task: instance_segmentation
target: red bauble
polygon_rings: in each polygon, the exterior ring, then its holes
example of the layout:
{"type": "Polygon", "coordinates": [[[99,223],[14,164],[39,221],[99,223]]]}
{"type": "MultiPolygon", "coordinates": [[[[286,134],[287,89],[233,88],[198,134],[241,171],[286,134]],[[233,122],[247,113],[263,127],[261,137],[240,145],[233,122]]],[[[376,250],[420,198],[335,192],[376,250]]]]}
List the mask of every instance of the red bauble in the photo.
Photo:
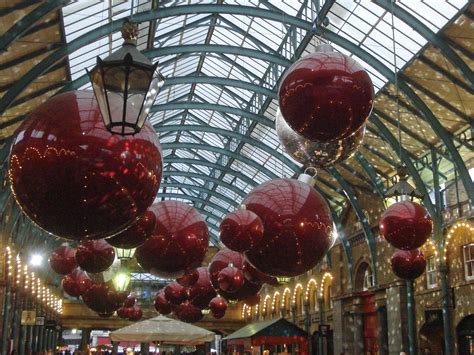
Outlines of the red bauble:
{"type": "Polygon", "coordinates": [[[159,291],[156,295],[154,299],[154,306],[157,312],[163,315],[167,315],[171,313],[173,309],[173,308],[169,301],[167,300],[165,295],[163,291],[159,291]]]}
{"type": "Polygon", "coordinates": [[[88,290],[82,295],[82,300],[89,308],[98,313],[105,313],[112,312],[121,307],[116,304],[109,299],[108,294],[110,290],[106,284],[99,283],[101,284],[92,284],[88,290]]]}
{"type": "Polygon", "coordinates": [[[208,268],[204,267],[201,267],[196,270],[198,274],[198,278],[196,282],[188,289],[189,300],[191,304],[201,309],[206,308],[211,300],[216,296],[216,292],[211,283],[210,278],[210,274],[208,268]]]}
{"type": "Polygon", "coordinates": [[[185,322],[192,323],[196,322],[202,319],[203,318],[203,314],[201,310],[202,309],[197,308],[187,301],[186,301],[175,307],[174,312],[178,319],[185,322]]]}
{"type": "MultiPolygon", "coordinates": [[[[92,91],[74,91],[55,96],[34,110],[18,129],[11,150],[9,165],[9,174],[13,194],[24,212],[39,226],[50,233],[67,239],[102,238],[118,233],[131,224],[152,204],[160,184],[162,173],[162,160],[158,137],[150,124],[146,123],[140,132],[132,136],[113,135],[105,129],[97,102],[92,91]]],[[[117,107],[119,101],[110,103],[117,107]]]]}
{"type": "Polygon", "coordinates": [[[219,295],[225,298],[226,300],[231,301],[241,301],[248,298],[253,296],[259,292],[262,287],[262,285],[261,284],[257,284],[246,281],[245,281],[243,285],[237,292],[231,293],[220,290],[218,291],[219,295]]]}
{"type": "Polygon", "coordinates": [[[77,266],[75,257],[76,249],[70,247],[66,245],[62,245],[54,250],[51,255],[49,259],[49,263],[52,269],[57,273],[62,275],[66,275],[72,272],[77,266]]]}
{"type": "Polygon", "coordinates": [[[199,277],[199,272],[196,270],[198,269],[194,269],[190,271],[185,273],[184,275],[176,279],[177,282],[181,285],[185,287],[188,287],[194,284],[198,281],[199,277]]]}
{"type": "Polygon", "coordinates": [[[219,289],[218,276],[220,271],[228,266],[232,265],[238,269],[242,269],[244,262],[243,255],[237,252],[227,249],[222,249],[214,255],[209,266],[209,271],[212,285],[215,289],[219,289]]]}
{"type": "Polygon", "coordinates": [[[164,201],[154,205],[150,209],[155,214],[156,220],[155,228],[152,237],[148,238],[136,251],[135,255],[138,262],[142,267],[145,270],[164,277],[179,277],[187,270],[198,267],[203,260],[208,248],[209,238],[208,228],[202,216],[191,206],[185,203],[177,201],[164,201]]]}
{"type": "Polygon", "coordinates": [[[124,292],[115,291],[114,289],[109,289],[108,293],[107,294],[107,298],[111,304],[113,304],[117,309],[123,305],[127,298],[128,292],[124,291],[124,292]]]}
{"type": "Polygon", "coordinates": [[[128,296],[124,302],[124,307],[129,308],[133,307],[135,305],[136,301],[136,299],[134,295],[132,294],[128,296]]]}
{"type": "Polygon", "coordinates": [[[219,296],[214,298],[210,301],[209,306],[211,312],[214,318],[218,319],[223,317],[224,316],[228,306],[227,302],[223,297],[219,297],[219,296]]]}
{"type": "Polygon", "coordinates": [[[244,252],[256,246],[262,239],[264,232],[263,221],[254,213],[247,210],[238,210],[227,215],[222,221],[219,228],[220,231],[219,236],[223,244],[230,249],[239,252],[244,252]]]}
{"type": "Polygon", "coordinates": [[[260,303],[260,293],[259,295],[258,293],[244,299],[243,302],[249,306],[254,306],[260,303]]]}
{"type": "Polygon", "coordinates": [[[127,313],[129,314],[128,319],[135,322],[140,320],[142,317],[143,313],[140,307],[136,306],[132,306],[134,307],[127,313]]]}
{"type": "Polygon", "coordinates": [[[112,264],[115,258],[115,253],[114,248],[103,239],[97,240],[86,240],[81,242],[78,246],[76,252],[76,260],[79,266],[84,270],[90,273],[99,273],[108,269],[112,264]]]}
{"type": "Polygon", "coordinates": [[[397,250],[392,256],[390,260],[392,269],[395,274],[400,278],[408,280],[413,280],[417,278],[422,275],[425,270],[426,266],[426,260],[423,254],[420,250],[417,249],[413,250],[397,250]]]}
{"type": "Polygon", "coordinates": [[[181,303],[187,299],[188,297],[186,288],[182,286],[176,282],[173,282],[169,284],[164,288],[164,293],[167,300],[171,303],[176,305],[181,303]]]}
{"type": "Polygon", "coordinates": [[[263,273],[253,267],[249,262],[245,261],[243,265],[242,270],[244,274],[245,279],[250,282],[257,284],[261,284],[266,283],[270,285],[277,286],[279,285],[278,280],[274,277],[263,273]]]}
{"type": "Polygon", "coordinates": [[[132,309],[133,308],[122,307],[117,310],[117,314],[119,318],[125,319],[129,318],[129,313],[132,309]]]}
{"type": "Polygon", "coordinates": [[[107,242],[113,246],[118,248],[127,249],[136,248],[145,242],[148,237],[152,234],[156,222],[155,215],[150,211],[146,211],[139,219],[128,228],[112,237],[107,238],[107,242]]]}
{"type": "Polygon", "coordinates": [[[221,270],[218,275],[218,281],[219,289],[226,292],[231,293],[237,292],[243,285],[245,280],[242,270],[238,269],[233,266],[228,266],[221,270]]]}
{"type": "Polygon", "coordinates": [[[327,141],[344,138],[357,131],[367,120],[372,110],[374,98],[374,90],[370,77],[358,63],[350,57],[336,52],[319,52],[307,56],[297,61],[287,70],[281,82],[279,90],[279,106],[282,114],[289,126],[303,136],[311,140],[327,141]]]}
{"type": "Polygon", "coordinates": [[[412,250],[421,247],[431,235],[432,231],[432,220],[427,210],[422,206],[414,202],[408,201],[403,201],[391,205],[383,214],[379,222],[380,232],[383,237],[395,248],[405,250],[412,250]]]}
{"type": "Polygon", "coordinates": [[[263,273],[274,276],[297,276],[313,268],[322,259],[329,249],[332,238],[333,224],[330,209],[325,199],[311,186],[301,181],[286,178],[272,180],[261,185],[252,190],[243,201],[247,209],[254,212],[262,219],[264,226],[264,235],[262,241],[256,246],[244,254],[253,266],[263,273]]]}
{"type": "Polygon", "coordinates": [[[64,277],[62,281],[62,285],[65,292],[69,295],[73,297],[77,297],[81,296],[90,288],[92,284],[92,280],[89,278],[85,272],[79,269],[76,269],[64,277]]]}

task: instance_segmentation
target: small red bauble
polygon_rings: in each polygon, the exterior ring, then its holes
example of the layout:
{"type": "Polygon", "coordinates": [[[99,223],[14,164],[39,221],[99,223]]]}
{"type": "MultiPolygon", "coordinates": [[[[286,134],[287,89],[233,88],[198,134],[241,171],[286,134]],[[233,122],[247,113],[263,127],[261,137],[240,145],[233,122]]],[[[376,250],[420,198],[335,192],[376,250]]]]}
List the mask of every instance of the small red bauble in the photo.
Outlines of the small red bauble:
{"type": "Polygon", "coordinates": [[[9,165],[9,175],[13,194],[24,212],[39,226],[50,233],[63,238],[78,240],[85,238],[102,238],[118,233],[133,223],[152,204],[160,184],[162,173],[162,160],[158,137],[150,124],[146,123],[140,132],[132,136],[113,135],[105,129],[97,102],[92,91],[74,91],[55,96],[34,110],[18,129],[11,150],[9,165]]]}
{"type": "Polygon", "coordinates": [[[66,275],[72,272],[77,266],[75,257],[76,249],[70,247],[66,245],[62,245],[54,250],[51,255],[49,259],[49,263],[52,269],[57,273],[62,275],[66,275]]]}
{"type": "Polygon", "coordinates": [[[77,297],[81,296],[89,289],[92,284],[92,280],[89,278],[85,272],[79,269],[75,269],[74,271],[64,277],[62,281],[62,285],[65,292],[69,295],[73,297],[77,297]]]}
{"type": "Polygon", "coordinates": [[[380,232],[383,237],[395,248],[405,250],[412,250],[421,247],[431,235],[432,231],[432,219],[428,212],[423,206],[411,201],[403,201],[391,205],[383,214],[379,222],[380,232]]]}
{"type": "Polygon", "coordinates": [[[142,317],[143,313],[140,307],[136,306],[133,306],[131,310],[128,313],[128,319],[131,321],[139,321],[142,317]]]}
{"type": "Polygon", "coordinates": [[[260,293],[259,295],[258,293],[244,299],[243,302],[249,306],[254,306],[260,303],[260,293]]]}
{"type": "Polygon", "coordinates": [[[167,300],[171,303],[176,305],[181,303],[187,299],[188,297],[186,288],[182,286],[176,282],[173,282],[169,284],[164,288],[164,293],[167,300]]]}
{"type": "Polygon", "coordinates": [[[237,252],[227,249],[222,249],[214,255],[209,266],[209,271],[212,285],[215,289],[219,289],[218,278],[219,272],[223,269],[230,265],[232,265],[238,269],[242,269],[244,262],[243,255],[237,252]]]}
{"type": "Polygon", "coordinates": [[[198,213],[196,209],[183,202],[175,201],[164,201],[154,205],[150,209],[155,214],[156,220],[155,228],[152,236],[146,240],[144,244],[137,248],[135,256],[138,262],[143,269],[157,275],[165,277],[178,277],[184,274],[185,271],[199,266],[203,260],[208,248],[209,238],[208,228],[202,216],[198,213]]]}
{"type": "Polygon", "coordinates": [[[273,276],[297,276],[313,268],[322,259],[329,249],[332,237],[333,223],[330,209],[326,201],[313,187],[302,181],[284,178],[269,181],[253,189],[243,201],[247,209],[254,212],[262,219],[264,226],[264,235],[262,241],[256,246],[245,253],[247,259],[255,268],[264,273],[273,276]]]}
{"type": "Polygon", "coordinates": [[[163,315],[167,315],[171,313],[173,309],[173,308],[169,301],[167,300],[165,295],[163,291],[159,291],[156,295],[154,299],[154,306],[157,312],[163,315]]]}
{"type": "Polygon", "coordinates": [[[230,249],[239,252],[243,252],[249,250],[260,242],[263,236],[264,230],[263,223],[259,217],[253,212],[246,210],[238,210],[227,215],[222,221],[219,228],[220,231],[219,236],[223,244],[230,249]]]}
{"type": "Polygon", "coordinates": [[[122,307],[118,309],[117,312],[118,317],[124,319],[128,319],[129,317],[129,312],[130,312],[132,308],[122,307]]]}
{"type": "Polygon", "coordinates": [[[214,318],[218,319],[223,317],[224,316],[228,306],[227,302],[223,297],[219,297],[219,296],[214,298],[210,301],[209,306],[211,312],[214,318]]]}
{"type": "Polygon", "coordinates": [[[306,138],[313,140],[326,141],[344,138],[357,131],[367,120],[372,110],[374,99],[374,90],[370,77],[358,63],[350,57],[336,52],[319,52],[307,56],[294,63],[286,72],[281,82],[279,90],[279,106],[282,114],[289,126],[306,138]]]}
{"type": "Polygon", "coordinates": [[[237,292],[243,285],[245,280],[242,270],[238,269],[233,266],[228,266],[221,270],[218,275],[218,281],[219,289],[226,292],[231,293],[237,292]]]}
{"type": "Polygon", "coordinates": [[[135,305],[136,301],[136,299],[134,295],[132,294],[128,296],[124,302],[124,307],[129,308],[133,307],[135,305]]]}
{"type": "Polygon", "coordinates": [[[156,222],[155,215],[150,211],[146,211],[139,219],[128,228],[112,237],[107,238],[107,242],[111,245],[118,248],[127,249],[136,248],[145,242],[148,237],[152,234],[156,222]]]}
{"type": "Polygon", "coordinates": [[[413,280],[417,278],[422,275],[426,268],[426,260],[423,254],[420,250],[417,249],[413,250],[397,250],[392,256],[390,260],[392,269],[395,275],[402,279],[413,280]]]}
{"type": "Polygon", "coordinates": [[[121,307],[115,304],[108,298],[109,288],[106,284],[92,284],[88,290],[82,295],[82,300],[89,308],[98,313],[105,313],[112,312],[121,307]]]}
{"type": "Polygon", "coordinates": [[[189,300],[191,304],[201,309],[206,308],[209,304],[210,300],[216,296],[216,292],[211,283],[210,278],[210,274],[208,268],[204,267],[201,267],[196,270],[198,274],[198,278],[196,282],[190,286],[188,290],[189,300]]]}
{"type": "Polygon", "coordinates": [[[199,277],[199,272],[196,270],[198,269],[194,269],[190,271],[185,273],[184,275],[176,279],[177,282],[181,285],[185,287],[188,287],[194,284],[198,281],[199,277]]]}
{"type": "Polygon", "coordinates": [[[99,273],[108,269],[112,264],[115,258],[115,253],[114,248],[103,239],[97,240],[86,240],[81,242],[78,246],[76,252],[76,260],[79,266],[84,270],[90,273],[99,273]]]}
{"type": "Polygon", "coordinates": [[[201,310],[202,309],[197,308],[187,301],[186,301],[175,307],[174,312],[178,319],[185,322],[192,323],[196,322],[202,319],[203,318],[203,314],[201,310]]]}
{"type": "Polygon", "coordinates": [[[231,301],[241,301],[248,298],[253,296],[259,292],[262,287],[262,285],[261,284],[257,284],[246,281],[245,281],[243,285],[237,292],[231,293],[220,290],[218,291],[219,295],[225,298],[226,300],[231,301]]]}

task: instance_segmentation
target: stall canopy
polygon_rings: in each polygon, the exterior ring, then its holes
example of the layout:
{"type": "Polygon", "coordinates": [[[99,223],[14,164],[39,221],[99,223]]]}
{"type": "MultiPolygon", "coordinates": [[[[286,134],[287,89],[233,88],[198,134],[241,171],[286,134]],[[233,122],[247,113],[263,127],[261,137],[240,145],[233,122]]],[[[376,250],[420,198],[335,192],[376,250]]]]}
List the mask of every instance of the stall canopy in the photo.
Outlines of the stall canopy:
{"type": "Polygon", "coordinates": [[[125,341],[140,342],[149,342],[156,341],[174,344],[185,344],[194,345],[214,341],[214,333],[205,329],[183,322],[162,316],[159,316],[154,318],[140,322],[131,325],[117,330],[110,333],[111,340],[115,342],[125,341]]]}
{"type": "Polygon", "coordinates": [[[283,318],[282,318],[255,323],[250,324],[242,328],[222,339],[223,340],[229,340],[246,338],[264,336],[294,337],[302,336],[306,338],[307,333],[302,329],[290,322],[283,318]]]}

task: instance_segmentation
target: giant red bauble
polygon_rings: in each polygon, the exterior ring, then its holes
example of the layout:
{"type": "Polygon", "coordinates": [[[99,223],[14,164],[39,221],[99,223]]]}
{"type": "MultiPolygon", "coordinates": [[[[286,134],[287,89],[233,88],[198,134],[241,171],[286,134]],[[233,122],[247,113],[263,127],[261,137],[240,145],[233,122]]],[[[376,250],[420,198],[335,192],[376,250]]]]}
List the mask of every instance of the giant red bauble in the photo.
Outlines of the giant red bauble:
{"type": "Polygon", "coordinates": [[[164,293],[167,300],[171,303],[176,305],[181,303],[187,299],[188,298],[187,289],[176,282],[173,282],[169,284],[164,288],[164,293]]]}
{"type": "Polygon", "coordinates": [[[154,306],[157,312],[163,315],[167,315],[171,313],[173,309],[173,307],[167,299],[163,291],[159,291],[156,295],[154,299],[154,306]]]}
{"type": "Polygon", "coordinates": [[[214,255],[209,265],[209,271],[212,285],[215,289],[219,289],[218,276],[220,271],[225,268],[231,265],[239,269],[242,269],[244,262],[244,258],[242,254],[228,249],[222,249],[214,255]]]}
{"type": "Polygon", "coordinates": [[[245,280],[242,270],[237,268],[233,266],[227,266],[219,272],[218,277],[218,281],[219,289],[226,292],[231,293],[237,292],[244,284],[245,280]]]}
{"type": "Polygon", "coordinates": [[[241,301],[257,294],[261,290],[262,286],[263,285],[259,284],[252,283],[246,280],[243,285],[238,291],[231,293],[220,290],[218,291],[219,295],[225,298],[226,300],[231,301],[241,301]]]}
{"type": "Polygon", "coordinates": [[[49,263],[52,269],[57,273],[62,275],[66,275],[72,272],[77,266],[75,257],[76,249],[70,247],[66,245],[61,245],[52,252],[49,259],[49,263]]]}
{"type": "Polygon", "coordinates": [[[230,249],[239,252],[243,252],[248,250],[257,245],[262,239],[264,231],[263,223],[257,215],[251,211],[247,210],[237,210],[227,215],[220,224],[219,229],[219,237],[223,244],[230,249]]]}
{"type": "Polygon", "coordinates": [[[110,289],[108,285],[101,283],[93,283],[89,288],[82,296],[82,300],[89,308],[98,313],[106,313],[113,312],[121,307],[118,305],[109,298],[108,295],[110,289]]]}
{"type": "Polygon", "coordinates": [[[279,90],[279,107],[284,118],[291,128],[310,140],[327,141],[344,138],[356,132],[367,120],[372,110],[374,99],[374,89],[370,78],[366,71],[352,58],[343,54],[335,52],[318,52],[302,58],[293,64],[286,72],[281,82],[279,90]]]}
{"type": "Polygon", "coordinates": [[[218,319],[223,317],[224,316],[228,306],[227,302],[223,297],[217,296],[212,299],[209,304],[209,308],[214,318],[218,319]]]}
{"type": "Polygon", "coordinates": [[[115,253],[114,248],[103,239],[97,240],[83,240],[77,247],[75,258],[78,264],[81,268],[89,273],[99,273],[108,269],[114,261],[115,257],[115,253]]]}
{"type": "Polygon", "coordinates": [[[170,200],[161,202],[152,206],[150,210],[155,214],[156,220],[155,228],[151,237],[146,240],[141,246],[137,248],[135,256],[138,262],[144,270],[168,278],[172,277],[176,278],[184,274],[185,271],[200,266],[208,249],[209,237],[208,228],[202,216],[198,213],[196,209],[183,202],[170,200]]]}
{"type": "Polygon", "coordinates": [[[189,300],[191,304],[201,309],[206,308],[209,304],[210,300],[216,296],[216,292],[211,283],[210,279],[210,275],[209,271],[207,267],[200,267],[196,269],[198,274],[198,278],[196,282],[190,286],[188,290],[189,300]]]}
{"type": "Polygon", "coordinates": [[[174,312],[178,319],[185,322],[192,323],[196,322],[202,319],[204,315],[203,314],[201,310],[197,307],[196,307],[187,301],[186,301],[178,305],[174,310],[174,312]]]}
{"type": "Polygon", "coordinates": [[[402,279],[413,280],[417,278],[422,275],[425,270],[426,266],[426,260],[423,254],[420,250],[416,249],[414,250],[399,250],[395,251],[390,260],[392,269],[395,275],[402,279]]]}
{"type": "Polygon", "coordinates": [[[256,269],[247,261],[246,260],[243,264],[242,270],[244,274],[245,279],[250,282],[257,284],[261,284],[266,283],[273,286],[278,286],[279,284],[277,279],[273,276],[267,275],[256,269]]]}
{"type": "Polygon", "coordinates": [[[194,269],[190,271],[188,271],[182,276],[176,279],[177,282],[181,285],[185,287],[188,287],[196,283],[199,278],[199,272],[196,270],[198,269],[194,269]]]}
{"type": "MultiPolygon", "coordinates": [[[[74,91],[55,96],[35,109],[23,122],[17,131],[11,150],[9,162],[9,174],[12,191],[23,211],[39,226],[50,233],[63,238],[77,240],[85,238],[103,238],[118,233],[133,223],[153,202],[160,184],[162,173],[162,159],[158,137],[150,124],[146,123],[139,133],[132,136],[113,135],[105,129],[97,102],[92,91],[74,91]]],[[[118,108],[121,101],[112,100],[111,105],[118,108]]]]}
{"type": "Polygon", "coordinates": [[[146,211],[139,219],[128,228],[112,237],[107,238],[107,242],[111,245],[118,248],[127,249],[136,248],[145,242],[148,237],[152,234],[156,222],[155,215],[150,211],[146,211]]]}
{"type": "Polygon", "coordinates": [[[264,273],[273,276],[297,276],[313,268],[322,259],[329,249],[333,227],[331,212],[327,202],[315,189],[306,183],[298,180],[283,178],[269,181],[253,189],[243,201],[247,209],[254,212],[262,219],[264,226],[264,236],[259,244],[245,253],[247,259],[255,268],[264,273]]]}
{"type": "Polygon", "coordinates": [[[429,213],[423,206],[411,201],[403,201],[391,205],[383,214],[379,222],[380,232],[383,237],[395,248],[405,250],[412,250],[421,247],[431,235],[432,231],[432,219],[429,213]]]}
{"type": "Polygon", "coordinates": [[[91,286],[93,282],[92,281],[85,272],[77,268],[62,279],[62,285],[65,292],[69,295],[73,297],[78,297],[83,295],[91,286]]]}
{"type": "Polygon", "coordinates": [[[128,319],[135,322],[140,320],[142,317],[143,313],[141,308],[137,306],[133,306],[128,312],[128,319]]]}

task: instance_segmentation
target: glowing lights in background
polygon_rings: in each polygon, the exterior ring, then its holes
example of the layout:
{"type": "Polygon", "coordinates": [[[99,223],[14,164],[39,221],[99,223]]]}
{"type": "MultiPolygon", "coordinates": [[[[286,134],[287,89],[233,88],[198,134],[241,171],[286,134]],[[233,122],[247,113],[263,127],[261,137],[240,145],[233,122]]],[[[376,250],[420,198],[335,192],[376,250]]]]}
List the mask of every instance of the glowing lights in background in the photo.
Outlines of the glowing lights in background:
{"type": "Polygon", "coordinates": [[[447,256],[447,252],[449,244],[451,239],[455,234],[457,230],[464,229],[469,232],[471,233],[472,237],[474,237],[474,226],[470,223],[466,221],[459,221],[455,223],[454,223],[449,230],[447,236],[445,240],[443,254],[443,258],[446,262],[447,256]]]}

